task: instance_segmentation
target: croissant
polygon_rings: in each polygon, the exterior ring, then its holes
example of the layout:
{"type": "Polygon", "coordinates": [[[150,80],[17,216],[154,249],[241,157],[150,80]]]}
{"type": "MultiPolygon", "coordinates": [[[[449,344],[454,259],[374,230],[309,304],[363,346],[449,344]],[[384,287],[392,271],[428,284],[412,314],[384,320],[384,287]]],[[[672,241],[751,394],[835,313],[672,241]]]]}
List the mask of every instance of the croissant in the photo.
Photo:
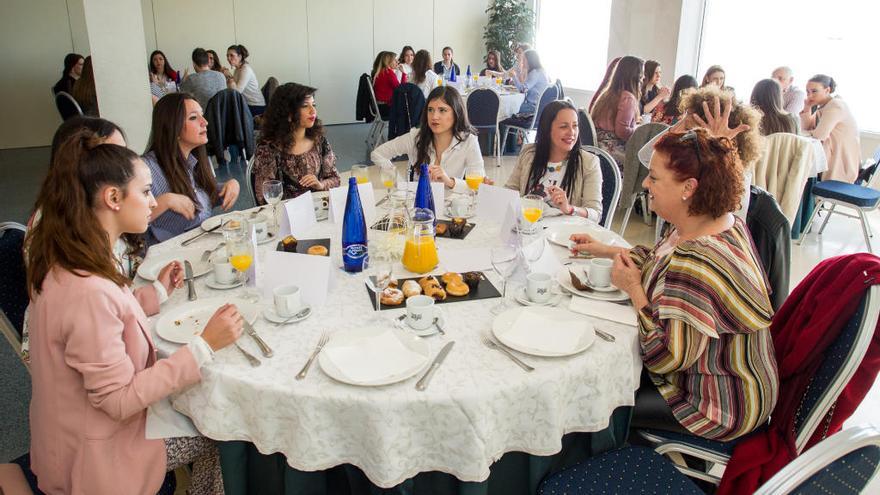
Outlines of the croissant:
{"type": "Polygon", "coordinates": [[[404,295],[408,298],[422,293],[422,289],[420,285],[414,280],[408,280],[403,283],[402,288],[404,295]]]}
{"type": "Polygon", "coordinates": [[[445,300],[447,294],[435,277],[431,276],[426,276],[419,280],[419,283],[425,295],[432,297],[437,300],[445,300]]]}

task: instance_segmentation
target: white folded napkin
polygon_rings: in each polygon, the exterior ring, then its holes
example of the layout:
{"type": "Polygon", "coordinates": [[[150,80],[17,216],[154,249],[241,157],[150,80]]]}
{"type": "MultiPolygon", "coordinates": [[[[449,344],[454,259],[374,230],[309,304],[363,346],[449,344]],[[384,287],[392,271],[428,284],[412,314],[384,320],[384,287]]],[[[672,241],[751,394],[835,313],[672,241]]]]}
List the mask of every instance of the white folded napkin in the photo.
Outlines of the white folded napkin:
{"type": "Polygon", "coordinates": [[[172,406],[168,397],[166,397],[149,406],[147,414],[145,433],[146,439],[151,439],[200,436],[199,431],[195,427],[190,418],[175,410],[172,406]]]}
{"type": "Polygon", "coordinates": [[[346,345],[326,347],[322,352],[349,381],[363,383],[367,383],[383,379],[410,369],[424,363],[426,357],[411,350],[404,345],[391,330],[386,330],[379,334],[359,339],[346,345]]]}
{"type": "Polygon", "coordinates": [[[591,316],[602,319],[633,326],[638,326],[637,315],[633,306],[579,297],[572,297],[569,306],[570,311],[591,316]]]}
{"type": "Polygon", "coordinates": [[[509,330],[503,333],[504,339],[524,348],[551,353],[568,353],[577,347],[587,326],[587,322],[566,317],[564,313],[560,313],[558,317],[548,317],[547,312],[539,313],[525,308],[518,316],[509,330]]]}

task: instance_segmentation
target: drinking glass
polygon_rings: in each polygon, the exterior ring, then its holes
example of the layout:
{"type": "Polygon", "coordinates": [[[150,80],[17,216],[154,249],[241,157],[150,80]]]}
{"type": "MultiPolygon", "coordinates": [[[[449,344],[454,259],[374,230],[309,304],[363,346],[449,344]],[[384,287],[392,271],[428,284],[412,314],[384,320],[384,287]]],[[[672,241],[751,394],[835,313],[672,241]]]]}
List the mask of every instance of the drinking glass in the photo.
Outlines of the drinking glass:
{"type": "Polygon", "coordinates": [[[507,280],[513,273],[516,268],[520,250],[514,244],[504,244],[491,248],[490,255],[492,265],[497,274],[502,278],[502,297],[500,302],[490,310],[494,314],[499,314],[505,310],[507,306],[507,298],[506,294],[507,280]]]}
{"type": "Polygon", "coordinates": [[[393,259],[390,253],[386,249],[380,248],[371,248],[368,264],[368,272],[370,275],[367,280],[370,287],[374,292],[375,300],[375,315],[378,315],[381,308],[381,292],[388,287],[393,277],[393,259]]]}
{"type": "Polygon", "coordinates": [[[251,237],[246,234],[241,235],[231,236],[227,241],[226,248],[229,255],[229,260],[235,270],[239,272],[244,287],[243,298],[248,301],[253,302],[259,302],[259,297],[255,290],[248,287],[249,279],[247,275],[247,270],[252,266],[256,250],[251,237]]]}
{"type": "Polygon", "coordinates": [[[223,216],[222,220],[223,224],[221,230],[224,237],[224,241],[228,243],[230,239],[239,236],[244,236],[248,230],[248,222],[245,220],[245,216],[239,212],[233,212],[223,216]]]}
{"type": "Polygon", "coordinates": [[[541,196],[530,194],[523,197],[521,201],[522,209],[522,215],[528,228],[527,233],[534,233],[536,223],[542,218],[545,201],[541,196]]]}
{"type": "Polygon", "coordinates": [[[547,241],[543,238],[539,238],[536,240],[531,242],[530,244],[522,246],[521,251],[528,271],[531,272],[531,264],[538,261],[542,257],[545,247],[547,241]]]}
{"type": "Polygon", "coordinates": [[[369,182],[368,166],[363,164],[354,164],[351,169],[351,175],[356,178],[357,184],[364,184],[369,182]]]}
{"type": "Polygon", "coordinates": [[[393,168],[380,168],[380,177],[383,185],[386,189],[386,201],[390,200],[390,197],[393,189],[396,188],[398,179],[396,169],[392,167],[393,168]]]}
{"type": "Polygon", "coordinates": [[[483,167],[477,166],[467,166],[464,175],[466,184],[470,190],[471,201],[470,206],[471,211],[474,211],[477,192],[481,183],[483,183],[485,173],[483,167]]]}
{"type": "Polygon", "coordinates": [[[262,190],[265,201],[272,206],[272,224],[271,228],[277,229],[278,225],[277,220],[277,204],[281,201],[283,194],[282,182],[279,180],[267,180],[262,183],[262,190]]]}

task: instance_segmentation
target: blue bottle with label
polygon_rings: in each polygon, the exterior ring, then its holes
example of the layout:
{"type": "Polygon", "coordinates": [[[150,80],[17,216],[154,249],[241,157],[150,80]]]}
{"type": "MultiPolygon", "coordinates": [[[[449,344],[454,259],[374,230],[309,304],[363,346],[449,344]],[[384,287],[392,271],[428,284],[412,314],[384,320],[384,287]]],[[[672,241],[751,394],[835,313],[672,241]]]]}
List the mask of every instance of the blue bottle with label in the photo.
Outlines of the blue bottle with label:
{"type": "Polygon", "coordinates": [[[356,177],[350,177],[348,191],[344,213],[342,229],[342,242],[344,271],[353,273],[360,272],[364,269],[364,263],[367,259],[367,232],[365,218],[358,191],[356,177]]]}
{"type": "Polygon", "coordinates": [[[422,208],[431,210],[434,215],[434,222],[435,226],[437,217],[427,164],[420,164],[420,172],[414,203],[414,208],[422,208]]]}

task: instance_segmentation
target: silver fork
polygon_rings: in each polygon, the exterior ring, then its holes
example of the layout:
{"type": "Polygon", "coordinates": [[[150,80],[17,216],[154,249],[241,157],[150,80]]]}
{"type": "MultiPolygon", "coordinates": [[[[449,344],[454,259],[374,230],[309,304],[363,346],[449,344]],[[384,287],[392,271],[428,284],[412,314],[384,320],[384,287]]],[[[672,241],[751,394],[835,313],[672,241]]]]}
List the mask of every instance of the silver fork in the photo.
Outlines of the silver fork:
{"type": "Polygon", "coordinates": [[[329,333],[326,331],[324,331],[321,336],[320,340],[307,361],[295,378],[298,380],[301,380],[305,378],[310,367],[315,359],[329,339],[329,333]]]}
{"type": "Polygon", "coordinates": [[[484,345],[492,349],[500,351],[515,363],[527,372],[530,372],[536,369],[521,360],[516,356],[505,348],[497,343],[489,337],[485,335],[481,335],[481,339],[484,345]]]}

